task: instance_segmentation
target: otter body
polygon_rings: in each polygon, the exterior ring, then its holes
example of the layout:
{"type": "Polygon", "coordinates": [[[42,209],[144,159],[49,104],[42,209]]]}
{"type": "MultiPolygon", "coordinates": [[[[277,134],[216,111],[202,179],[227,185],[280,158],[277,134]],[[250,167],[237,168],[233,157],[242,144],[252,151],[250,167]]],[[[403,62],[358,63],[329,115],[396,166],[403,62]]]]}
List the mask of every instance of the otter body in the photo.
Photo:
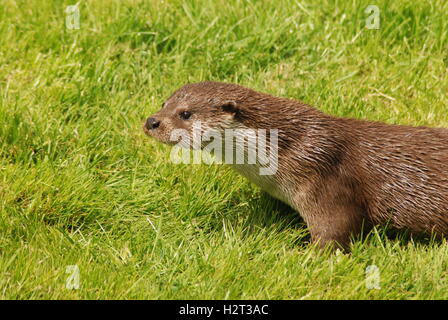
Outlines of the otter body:
{"type": "Polygon", "coordinates": [[[170,143],[168,136],[173,129],[180,128],[190,131],[193,120],[201,121],[205,127],[220,131],[230,128],[257,129],[278,129],[278,170],[272,175],[262,176],[257,172],[258,164],[238,164],[232,165],[237,171],[275,197],[287,203],[299,212],[309,227],[312,239],[321,245],[334,244],[347,248],[351,236],[359,235],[364,227],[388,223],[399,229],[443,235],[448,235],[448,129],[393,125],[361,120],[341,118],[327,115],[310,106],[295,100],[276,97],[233,84],[214,82],[203,82],[184,86],[175,92],[166,102],[161,110],[147,120],[144,129],[147,134],[165,143],[170,143]]]}

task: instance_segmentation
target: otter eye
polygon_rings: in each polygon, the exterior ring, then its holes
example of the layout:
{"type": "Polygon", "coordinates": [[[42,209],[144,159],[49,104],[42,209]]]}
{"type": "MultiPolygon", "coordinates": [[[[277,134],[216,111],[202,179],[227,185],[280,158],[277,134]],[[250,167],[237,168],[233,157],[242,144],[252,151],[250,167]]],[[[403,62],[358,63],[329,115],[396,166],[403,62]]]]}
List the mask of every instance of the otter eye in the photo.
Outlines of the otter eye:
{"type": "Polygon", "coordinates": [[[184,120],[188,120],[191,116],[192,115],[191,112],[187,111],[184,111],[179,114],[180,118],[182,118],[184,120]]]}

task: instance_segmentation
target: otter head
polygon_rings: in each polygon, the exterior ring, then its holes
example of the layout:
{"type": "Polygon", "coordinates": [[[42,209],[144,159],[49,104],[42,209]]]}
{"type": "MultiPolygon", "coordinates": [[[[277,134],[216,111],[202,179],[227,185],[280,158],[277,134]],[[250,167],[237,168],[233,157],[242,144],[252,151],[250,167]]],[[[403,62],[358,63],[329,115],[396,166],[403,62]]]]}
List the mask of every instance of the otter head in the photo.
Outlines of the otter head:
{"type": "Polygon", "coordinates": [[[143,127],[144,132],[149,136],[153,137],[161,142],[168,144],[177,144],[179,135],[175,132],[182,132],[192,138],[193,132],[193,128],[200,128],[200,134],[209,131],[214,131],[220,133],[229,128],[235,128],[239,126],[239,116],[240,112],[238,104],[240,92],[242,87],[230,84],[214,82],[204,82],[200,83],[188,84],[175,91],[163,104],[160,111],[148,117],[143,127]]]}

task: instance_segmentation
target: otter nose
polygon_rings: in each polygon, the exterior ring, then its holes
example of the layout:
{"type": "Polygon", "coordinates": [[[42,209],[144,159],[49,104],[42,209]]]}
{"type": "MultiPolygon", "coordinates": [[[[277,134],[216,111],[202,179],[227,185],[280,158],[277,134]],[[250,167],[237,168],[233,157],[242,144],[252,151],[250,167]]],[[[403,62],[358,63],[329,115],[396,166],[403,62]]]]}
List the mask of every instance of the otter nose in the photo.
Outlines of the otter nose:
{"type": "Polygon", "coordinates": [[[149,118],[148,118],[145,125],[148,130],[152,130],[158,128],[160,124],[160,121],[152,117],[151,117],[149,118]]]}

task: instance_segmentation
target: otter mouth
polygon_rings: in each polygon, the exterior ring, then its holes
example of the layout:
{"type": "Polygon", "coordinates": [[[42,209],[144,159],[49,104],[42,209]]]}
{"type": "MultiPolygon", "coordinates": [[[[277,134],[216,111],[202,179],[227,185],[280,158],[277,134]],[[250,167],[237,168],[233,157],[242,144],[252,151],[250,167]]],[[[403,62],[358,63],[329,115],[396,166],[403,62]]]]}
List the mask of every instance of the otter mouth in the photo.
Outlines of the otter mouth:
{"type": "MultiPolygon", "coordinates": [[[[157,137],[154,137],[153,132],[153,131],[148,129],[145,123],[142,128],[144,133],[145,133],[146,136],[153,138],[155,138],[157,137]]],[[[158,138],[157,140],[159,140],[158,138]]]]}
{"type": "Polygon", "coordinates": [[[158,141],[164,144],[173,146],[177,144],[180,140],[180,138],[178,141],[174,140],[169,140],[171,139],[166,140],[161,137],[153,130],[147,128],[147,124],[145,123],[142,128],[145,135],[158,141]]]}

